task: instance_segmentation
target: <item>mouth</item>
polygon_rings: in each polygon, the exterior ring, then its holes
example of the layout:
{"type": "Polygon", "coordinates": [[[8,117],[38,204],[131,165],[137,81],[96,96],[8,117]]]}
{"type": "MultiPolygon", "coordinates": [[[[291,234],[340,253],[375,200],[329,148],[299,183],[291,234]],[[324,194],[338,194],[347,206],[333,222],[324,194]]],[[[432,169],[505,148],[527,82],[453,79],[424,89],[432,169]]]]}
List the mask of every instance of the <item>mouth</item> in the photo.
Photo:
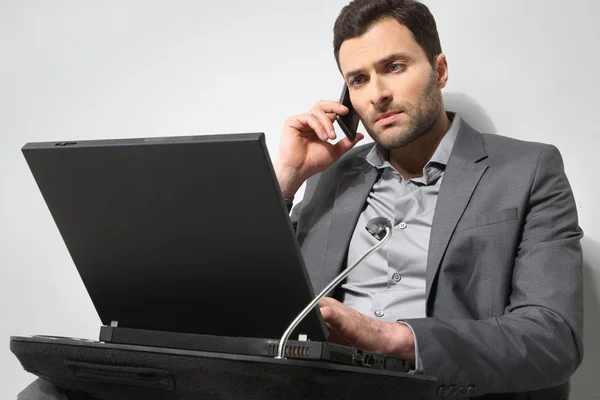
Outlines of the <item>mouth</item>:
{"type": "Polygon", "coordinates": [[[377,117],[375,125],[380,127],[389,125],[395,122],[400,114],[402,113],[400,112],[389,112],[382,114],[377,117]]]}

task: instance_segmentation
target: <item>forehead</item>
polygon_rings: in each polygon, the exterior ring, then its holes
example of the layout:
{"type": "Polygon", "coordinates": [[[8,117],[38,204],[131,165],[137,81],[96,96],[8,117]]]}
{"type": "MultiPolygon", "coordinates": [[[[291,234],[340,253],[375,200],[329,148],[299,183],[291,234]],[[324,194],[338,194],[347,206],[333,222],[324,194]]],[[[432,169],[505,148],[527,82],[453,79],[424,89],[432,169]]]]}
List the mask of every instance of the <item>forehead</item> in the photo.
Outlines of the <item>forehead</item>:
{"type": "Polygon", "coordinates": [[[399,53],[406,53],[416,60],[427,59],[424,51],[416,41],[412,33],[409,29],[392,18],[389,18],[375,24],[366,32],[362,36],[346,40],[342,43],[339,53],[339,62],[342,73],[359,69],[367,68],[382,59],[392,54],[399,53]]]}

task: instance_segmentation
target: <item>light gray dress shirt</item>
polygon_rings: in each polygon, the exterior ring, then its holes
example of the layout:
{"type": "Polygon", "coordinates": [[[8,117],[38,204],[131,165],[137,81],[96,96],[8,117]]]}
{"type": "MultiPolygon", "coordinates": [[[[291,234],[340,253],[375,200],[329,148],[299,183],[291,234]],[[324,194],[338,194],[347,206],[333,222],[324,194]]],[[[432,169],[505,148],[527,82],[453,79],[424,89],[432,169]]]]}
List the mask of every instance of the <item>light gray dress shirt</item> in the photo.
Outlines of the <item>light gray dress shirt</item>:
{"type": "MultiPolygon", "coordinates": [[[[343,303],[367,316],[383,321],[393,322],[411,318],[422,318],[426,316],[425,306],[426,296],[426,269],[429,239],[437,198],[445,167],[449,159],[460,124],[460,118],[455,116],[449,130],[441,141],[429,162],[424,167],[422,177],[405,181],[399,172],[394,169],[388,160],[388,153],[377,145],[366,155],[366,160],[374,167],[380,170],[380,177],[371,190],[357,224],[350,243],[346,264],[351,265],[377,242],[365,229],[367,222],[373,218],[381,216],[388,218],[393,224],[392,236],[386,245],[367,259],[351,273],[339,289],[338,296],[343,303]]],[[[417,371],[421,367],[417,359],[417,371]]]]}

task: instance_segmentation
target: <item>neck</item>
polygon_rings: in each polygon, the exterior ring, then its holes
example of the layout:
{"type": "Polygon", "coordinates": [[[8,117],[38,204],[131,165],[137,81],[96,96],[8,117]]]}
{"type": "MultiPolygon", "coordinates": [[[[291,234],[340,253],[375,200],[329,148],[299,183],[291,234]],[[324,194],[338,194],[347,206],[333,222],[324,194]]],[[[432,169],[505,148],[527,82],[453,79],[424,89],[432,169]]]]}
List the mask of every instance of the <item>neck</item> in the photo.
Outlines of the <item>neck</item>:
{"type": "Polygon", "coordinates": [[[443,108],[437,120],[431,128],[414,141],[406,145],[389,151],[389,162],[403,177],[406,180],[423,176],[423,169],[426,163],[430,160],[442,139],[450,127],[451,123],[443,108]]]}

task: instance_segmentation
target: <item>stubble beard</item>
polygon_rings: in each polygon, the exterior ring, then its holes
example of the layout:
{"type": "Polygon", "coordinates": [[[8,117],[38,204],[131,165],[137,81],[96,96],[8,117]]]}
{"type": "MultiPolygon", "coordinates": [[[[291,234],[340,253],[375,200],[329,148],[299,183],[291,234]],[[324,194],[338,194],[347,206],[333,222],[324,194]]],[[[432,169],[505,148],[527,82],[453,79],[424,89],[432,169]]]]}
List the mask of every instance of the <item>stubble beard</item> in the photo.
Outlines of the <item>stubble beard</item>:
{"type": "Polygon", "coordinates": [[[438,119],[441,112],[442,106],[441,94],[437,86],[437,75],[432,71],[429,82],[427,86],[416,104],[406,102],[387,105],[384,109],[377,109],[376,114],[392,111],[392,112],[400,110],[405,114],[404,118],[408,116],[408,122],[401,124],[397,120],[393,125],[385,127],[374,127],[375,121],[372,117],[370,123],[362,122],[366,130],[376,143],[385,150],[389,150],[407,145],[415,140],[431,129],[438,119]]]}

